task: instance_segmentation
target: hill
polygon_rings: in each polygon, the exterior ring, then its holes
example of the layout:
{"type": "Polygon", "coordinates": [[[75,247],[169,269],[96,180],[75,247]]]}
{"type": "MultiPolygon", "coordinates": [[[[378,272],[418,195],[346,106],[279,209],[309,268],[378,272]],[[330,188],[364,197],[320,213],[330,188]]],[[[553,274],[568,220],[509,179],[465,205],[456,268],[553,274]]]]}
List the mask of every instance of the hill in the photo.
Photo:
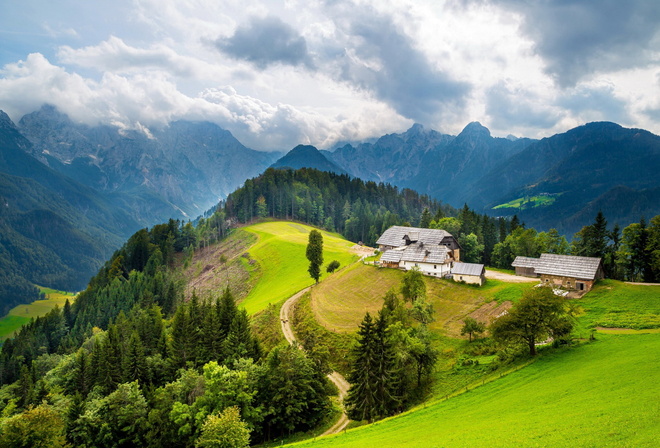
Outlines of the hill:
{"type": "MultiPolygon", "coordinates": [[[[382,268],[361,264],[356,264],[345,269],[327,279],[312,291],[311,306],[316,320],[328,330],[343,332],[355,332],[366,311],[375,315],[382,306],[383,298],[389,289],[399,290],[404,273],[396,269],[382,268]]],[[[531,283],[513,284],[491,279],[481,288],[440,279],[424,277],[428,299],[435,311],[435,320],[429,327],[441,334],[459,339],[462,320],[468,315],[485,322],[507,308],[521,297],[524,290],[532,287],[531,283]]]]}
{"type": "MultiPolygon", "coordinates": [[[[195,255],[184,275],[188,284],[188,295],[192,294],[193,287],[203,298],[208,293],[216,292],[229,282],[241,305],[251,314],[263,310],[270,304],[276,305],[307,286],[311,286],[314,282],[307,272],[308,262],[305,255],[309,232],[314,228],[307,225],[291,222],[272,221],[247,226],[236,230],[229,239],[212,248],[201,251],[195,255]],[[226,264],[227,272],[223,273],[226,264]],[[227,259],[221,262],[223,256],[227,259]]],[[[358,259],[358,255],[352,248],[355,244],[336,234],[322,230],[324,249],[324,265],[333,260],[339,261],[342,267],[358,259]]],[[[328,275],[323,267],[322,279],[328,275]]]]}
{"type": "Polygon", "coordinates": [[[657,396],[660,392],[656,379],[659,373],[658,362],[649,362],[649,354],[660,351],[660,333],[636,336],[601,336],[597,342],[554,353],[543,357],[527,367],[453,398],[383,421],[338,435],[292,445],[299,447],[367,447],[378,446],[421,447],[436,446],[459,447],[487,446],[498,447],[523,446],[543,446],[564,447],[587,446],[617,447],[622,446],[655,447],[658,436],[657,396]]]}

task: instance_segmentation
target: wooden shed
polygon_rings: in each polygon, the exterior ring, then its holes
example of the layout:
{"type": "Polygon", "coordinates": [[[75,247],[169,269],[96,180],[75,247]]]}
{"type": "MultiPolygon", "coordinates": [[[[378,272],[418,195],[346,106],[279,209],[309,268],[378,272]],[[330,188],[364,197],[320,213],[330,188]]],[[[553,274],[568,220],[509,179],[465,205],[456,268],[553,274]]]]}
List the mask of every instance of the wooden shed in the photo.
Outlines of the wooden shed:
{"type": "Polygon", "coordinates": [[[483,264],[463,263],[457,262],[459,263],[454,263],[451,273],[454,281],[463,282],[470,284],[476,284],[481,286],[486,282],[485,272],[485,268],[483,264]]]}
{"type": "Polygon", "coordinates": [[[517,257],[512,264],[516,269],[516,273],[533,271],[535,276],[539,276],[543,284],[561,287],[568,290],[587,291],[591,290],[596,281],[604,277],[604,275],[601,258],[575,256],[552,254],[541,254],[541,258],[517,257]]]}

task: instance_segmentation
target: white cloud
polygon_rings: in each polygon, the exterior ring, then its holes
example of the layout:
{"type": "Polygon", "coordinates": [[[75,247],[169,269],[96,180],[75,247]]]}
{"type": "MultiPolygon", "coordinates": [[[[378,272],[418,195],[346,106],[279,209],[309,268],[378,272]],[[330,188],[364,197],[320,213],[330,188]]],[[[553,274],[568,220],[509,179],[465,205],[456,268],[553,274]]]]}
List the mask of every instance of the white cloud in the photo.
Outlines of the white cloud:
{"type": "MultiPolygon", "coordinates": [[[[659,37],[654,19],[659,8],[642,0],[636,0],[621,15],[617,0],[605,0],[603,10],[589,16],[595,7],[588,2],[574,2],[573,6],[548,1],[534,2],[474,0],[352,0],[348,1],[174,0],[122,0],[109,11],[90,3],[66,0],[69,8],[79,7],[81,15],[69,18],[53,7],[35,10],[23,33],[7,32],[9,50],[0,55],[11,55],[0,72],[0,107],[15,119],[50,102],[76,120],[91,123],[112,123],[130,129],[159,126],[176,119],[202,119],[212,121],[233,132],[243,143],[256,149],[287,149],[304,142],[326,147],[338,140],[359,140],[405,130],[414,120],[444,132],[458,133],[468,121],[479,120],[499,135],[511,133],[535,137],[561,132],[588,120],[603,119],[660,131],[660,85],[655,78],[660,71],[659,37]],[[250,33],[266,25],[271,27],[259,36],[283,41],[266,43],[279,54],[257,52],[250,33]],[[576,10],[584,20],[564,19],[567,8],[576,10]],[[18,59],[22,45],[35,47],[18,59]]],[[[11,6],[0,25],[22,20],[21,6],[11,6]]]]}

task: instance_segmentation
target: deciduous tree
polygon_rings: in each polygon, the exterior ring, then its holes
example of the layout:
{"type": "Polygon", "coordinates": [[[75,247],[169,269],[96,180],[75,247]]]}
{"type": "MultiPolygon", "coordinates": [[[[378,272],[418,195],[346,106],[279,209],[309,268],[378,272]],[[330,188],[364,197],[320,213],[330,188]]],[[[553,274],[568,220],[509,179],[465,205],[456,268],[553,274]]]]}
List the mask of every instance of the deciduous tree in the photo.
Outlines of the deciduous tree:
{"type": "Polygon", "coordinates": [[[309,266],[308,271],[311,277],[318,283],[320,276],[320,268],[323,263],[323,238],[321,233],[316,230],[310,231],[308,243],[306,250],[306,256],[310,263],[309,266]]]}

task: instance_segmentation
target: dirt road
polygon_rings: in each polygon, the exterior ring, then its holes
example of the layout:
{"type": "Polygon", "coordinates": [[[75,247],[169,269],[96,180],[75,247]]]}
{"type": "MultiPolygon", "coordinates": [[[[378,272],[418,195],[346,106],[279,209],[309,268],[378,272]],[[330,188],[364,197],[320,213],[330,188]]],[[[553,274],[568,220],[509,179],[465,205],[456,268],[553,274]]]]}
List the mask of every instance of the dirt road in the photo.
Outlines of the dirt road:
{"type": "MultiPolygon", "coordinates": [[[[287,341],[292,344],[296,341],[291,324],[291,319],[293,316],[293,307],[300,298],[313,287],[309,286],[289,298],[282,306],[280,312],[280,316],[282,331],[287,341]]],[[[339,391],[339,397],[342,403],[350,387],[350,385],[343,376],[337,372],[333,372],[328,375],[329,380],[335,384],[339,391]]],[[[340,419],[330,428],[321,435],[335,434],[343,430],[348,425],[349,420],[345,412],[342,412],[340,419]]]]}
{"type": "Polygon", "coordinates": [[[539,278],[526,277],[509,274],[490,270],[486,270],[486,277],[489,278],[500,280],[512,283],[524,283],[539,282],[539,278]]]}

